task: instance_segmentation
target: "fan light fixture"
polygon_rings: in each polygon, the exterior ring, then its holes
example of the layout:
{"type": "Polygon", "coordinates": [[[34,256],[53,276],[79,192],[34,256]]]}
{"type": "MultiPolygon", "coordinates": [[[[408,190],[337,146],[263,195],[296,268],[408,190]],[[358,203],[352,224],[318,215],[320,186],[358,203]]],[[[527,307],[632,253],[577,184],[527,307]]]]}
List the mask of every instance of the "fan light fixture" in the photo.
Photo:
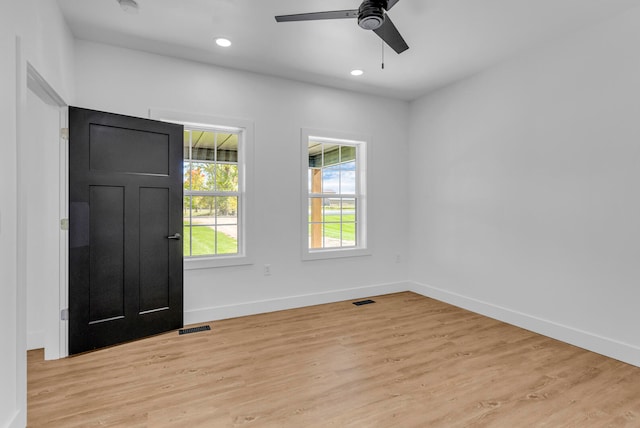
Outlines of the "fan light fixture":
{"type": "Polygon", "coordinates": [[[139,11],[139,7],[138,3],[134,0],[117,0],[121,8],[126,12],[132,14],[137,14],[139,11]]]}
{"type": "Polygon", "coordinates": [[[364,71],[360,69],[355,69],[350,72],[350,74],[353,76],[360,76],[364,74],[364,71]]]}
{"type": "Polygon", "coordinates": [[[379,37],[398,54],[406,51],[409,47],[392,21],[387,13],[400,0],[362,0],[359,9],[326,11],[286,15],[281,15],[275,16],[276,22],[286,22],[343,19],[357,19],[357,24],[362,28],[373,32],[379,37]]]}
{"type": "Polygon", "coordinates": [[[374,30],[379,28],[384,23],[385,17],[384,9],[388,3],[377,0],[365,0],[358,9],[358,25],[365,30],[374,30]]]}
{"type": "Polygon", "coordinates": [[[225,38],[217,38],[215,41],[218,46],[224,47],[228,47],[232,44],[230,40],[225,38]]]}

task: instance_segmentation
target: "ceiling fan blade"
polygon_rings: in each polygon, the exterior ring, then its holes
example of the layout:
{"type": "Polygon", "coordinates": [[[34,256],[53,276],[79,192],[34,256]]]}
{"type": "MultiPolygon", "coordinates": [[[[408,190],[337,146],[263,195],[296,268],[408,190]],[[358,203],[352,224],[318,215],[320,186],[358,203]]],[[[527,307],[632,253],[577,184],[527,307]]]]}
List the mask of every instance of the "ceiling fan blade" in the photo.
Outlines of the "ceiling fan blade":
{"type": "Polygon", "coordinates": [[[409,47],[393,23],[388,15],[386,15],[383,24],[378,28],[373,31],[387,44],[395,51],[399,54],[403,52],[409,48],[409,47]]]}
{"type": "Polygon", "coordinates": [[[399,0],[388,0],[388,3],[386,9],[387,11],[391,9],[399,0]]]}
{"type": "Polygon", "coordinates": [[[302,21],[315,20],[338,19],[353,18],[357,18],[358,14],[358,9],[354,10],[347,10],[333,11],[297,14],[289,15],[284,15],[276,16],[275,18],[277,22],[283,22],[302,21]]]}

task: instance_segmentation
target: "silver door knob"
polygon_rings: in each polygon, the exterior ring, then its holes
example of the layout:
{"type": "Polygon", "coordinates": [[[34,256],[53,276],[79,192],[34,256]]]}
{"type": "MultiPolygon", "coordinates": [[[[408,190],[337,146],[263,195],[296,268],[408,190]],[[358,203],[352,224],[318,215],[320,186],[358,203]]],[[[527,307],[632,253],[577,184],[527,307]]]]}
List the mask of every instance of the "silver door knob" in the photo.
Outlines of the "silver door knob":
{"type": "Polygon", "coordinates": [[[179,233],[175,233],[175,234],[171,236],[167,236],[167,239],[179,240],[181,239],[181,235],[179,233]]]}

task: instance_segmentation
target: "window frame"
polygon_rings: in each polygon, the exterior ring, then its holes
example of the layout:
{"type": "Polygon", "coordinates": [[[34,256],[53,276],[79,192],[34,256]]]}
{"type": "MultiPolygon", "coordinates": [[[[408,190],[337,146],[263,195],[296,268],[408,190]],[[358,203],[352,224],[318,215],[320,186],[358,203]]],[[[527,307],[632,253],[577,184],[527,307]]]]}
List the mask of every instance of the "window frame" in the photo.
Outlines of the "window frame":
{"type": "MultiPolygon", "coordinates": [[[[218,165],[235,164],[238,169],[238,189],[234,191],[224,190],[218,190],[216,185],[216,190],[195,190],[191,189],[183,191],[183,198],[190,197],[192,202],[194,198],[201,197],[237,197],[236,229],[237,228],[237,253],[222,253],[184,256],[185,259],[199,259],[210,258],[235,257],[244,254],[244,232],[240,226],[240,222],[244,208],[241,188],[244,189],[243,177],[241,173],[244,141],[244,131],[241,129],[226,127],[221,129],[219,126],[203,126],[184,123],[184,132],[190,131],[189,152],[189,158],[193,169],[193,164],[211,164],[216,165],[216,170],[218,165]],[[227,133],[237,135],[238,143],[237,161],[233,162],[214,160],[195,160],[192,153],[193,149],[193,132],[227,133]]],[[[193,202],[189,208],[190,215],[189,219],[190,233],[193,233],[193,202]]],[[[218,217],[216,213],[215,218],[215,225],[218,226],[218,217]]],[[[190,236],[191,247],[193,244],[193,236],[190,236]]],[[[213,152],[217,155],[217,149],[213,152]]]]}
{"type": "Polygon", "coordinates": [[[367,166],[371,150],[370,144],[371,138],[366,135],[324,130],[302,128],[301,133],[301,246],[303,260],[317,260],[348,257],[366,256],[371,254],[371,242],[368,232],[367,196],[368,192],[367,181],[367,166]],[[310,140],[352,146],[356,147],[356,187],[354,197],[356,201],[356,245],[352,247],[330,247],[318,249],[309,249],[309,198],[313,196],[308,185],[309,175],[309,142],[310,140]]]}
{"type": "MultiPolygon", "coordinates": [[[[254,126],[252,121],[243,119],[212,116],[156,109],[150,109],[149,114],[150,119],[158,120],[181,124],[188,130],[238,133],[238,207],[238,254],[230,254],[194,256],[183,256],[185,270],[223,267],[253,264],[251,253],[252,244],[251,239],[253,235],[252,217],[248,214],[252,208],[253,170],[253,152],[254,126]]],[[[220,193],[216,191],[202,193],[198,192],[197,196],[206,196],[210,193],[220,193]]]]}

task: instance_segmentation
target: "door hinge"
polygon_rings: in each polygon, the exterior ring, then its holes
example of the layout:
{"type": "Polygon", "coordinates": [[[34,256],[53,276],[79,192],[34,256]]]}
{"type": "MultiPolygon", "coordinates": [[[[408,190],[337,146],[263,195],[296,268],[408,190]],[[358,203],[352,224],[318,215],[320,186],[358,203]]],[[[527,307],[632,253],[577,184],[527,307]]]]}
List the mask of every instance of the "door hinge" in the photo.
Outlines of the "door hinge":
{"type": "Polygon", "coordinates": [[[69,320],[69,309],[67,308],[63,309],[62,309],[60,313],[60,319],[63,320],[69,320]]]}
{"type": "Polygon", "coordinates": [[[60,128],[60,137],[65,140],[68,140],[69,138],[69,128],[64,127],[66,128],[60,128]]]}
{"type": "Polygon", "coordinates": [[[68,218],[64,218],[60,220],[60,226],[61,230],[69,230],[69,220],[68,218]]]}

